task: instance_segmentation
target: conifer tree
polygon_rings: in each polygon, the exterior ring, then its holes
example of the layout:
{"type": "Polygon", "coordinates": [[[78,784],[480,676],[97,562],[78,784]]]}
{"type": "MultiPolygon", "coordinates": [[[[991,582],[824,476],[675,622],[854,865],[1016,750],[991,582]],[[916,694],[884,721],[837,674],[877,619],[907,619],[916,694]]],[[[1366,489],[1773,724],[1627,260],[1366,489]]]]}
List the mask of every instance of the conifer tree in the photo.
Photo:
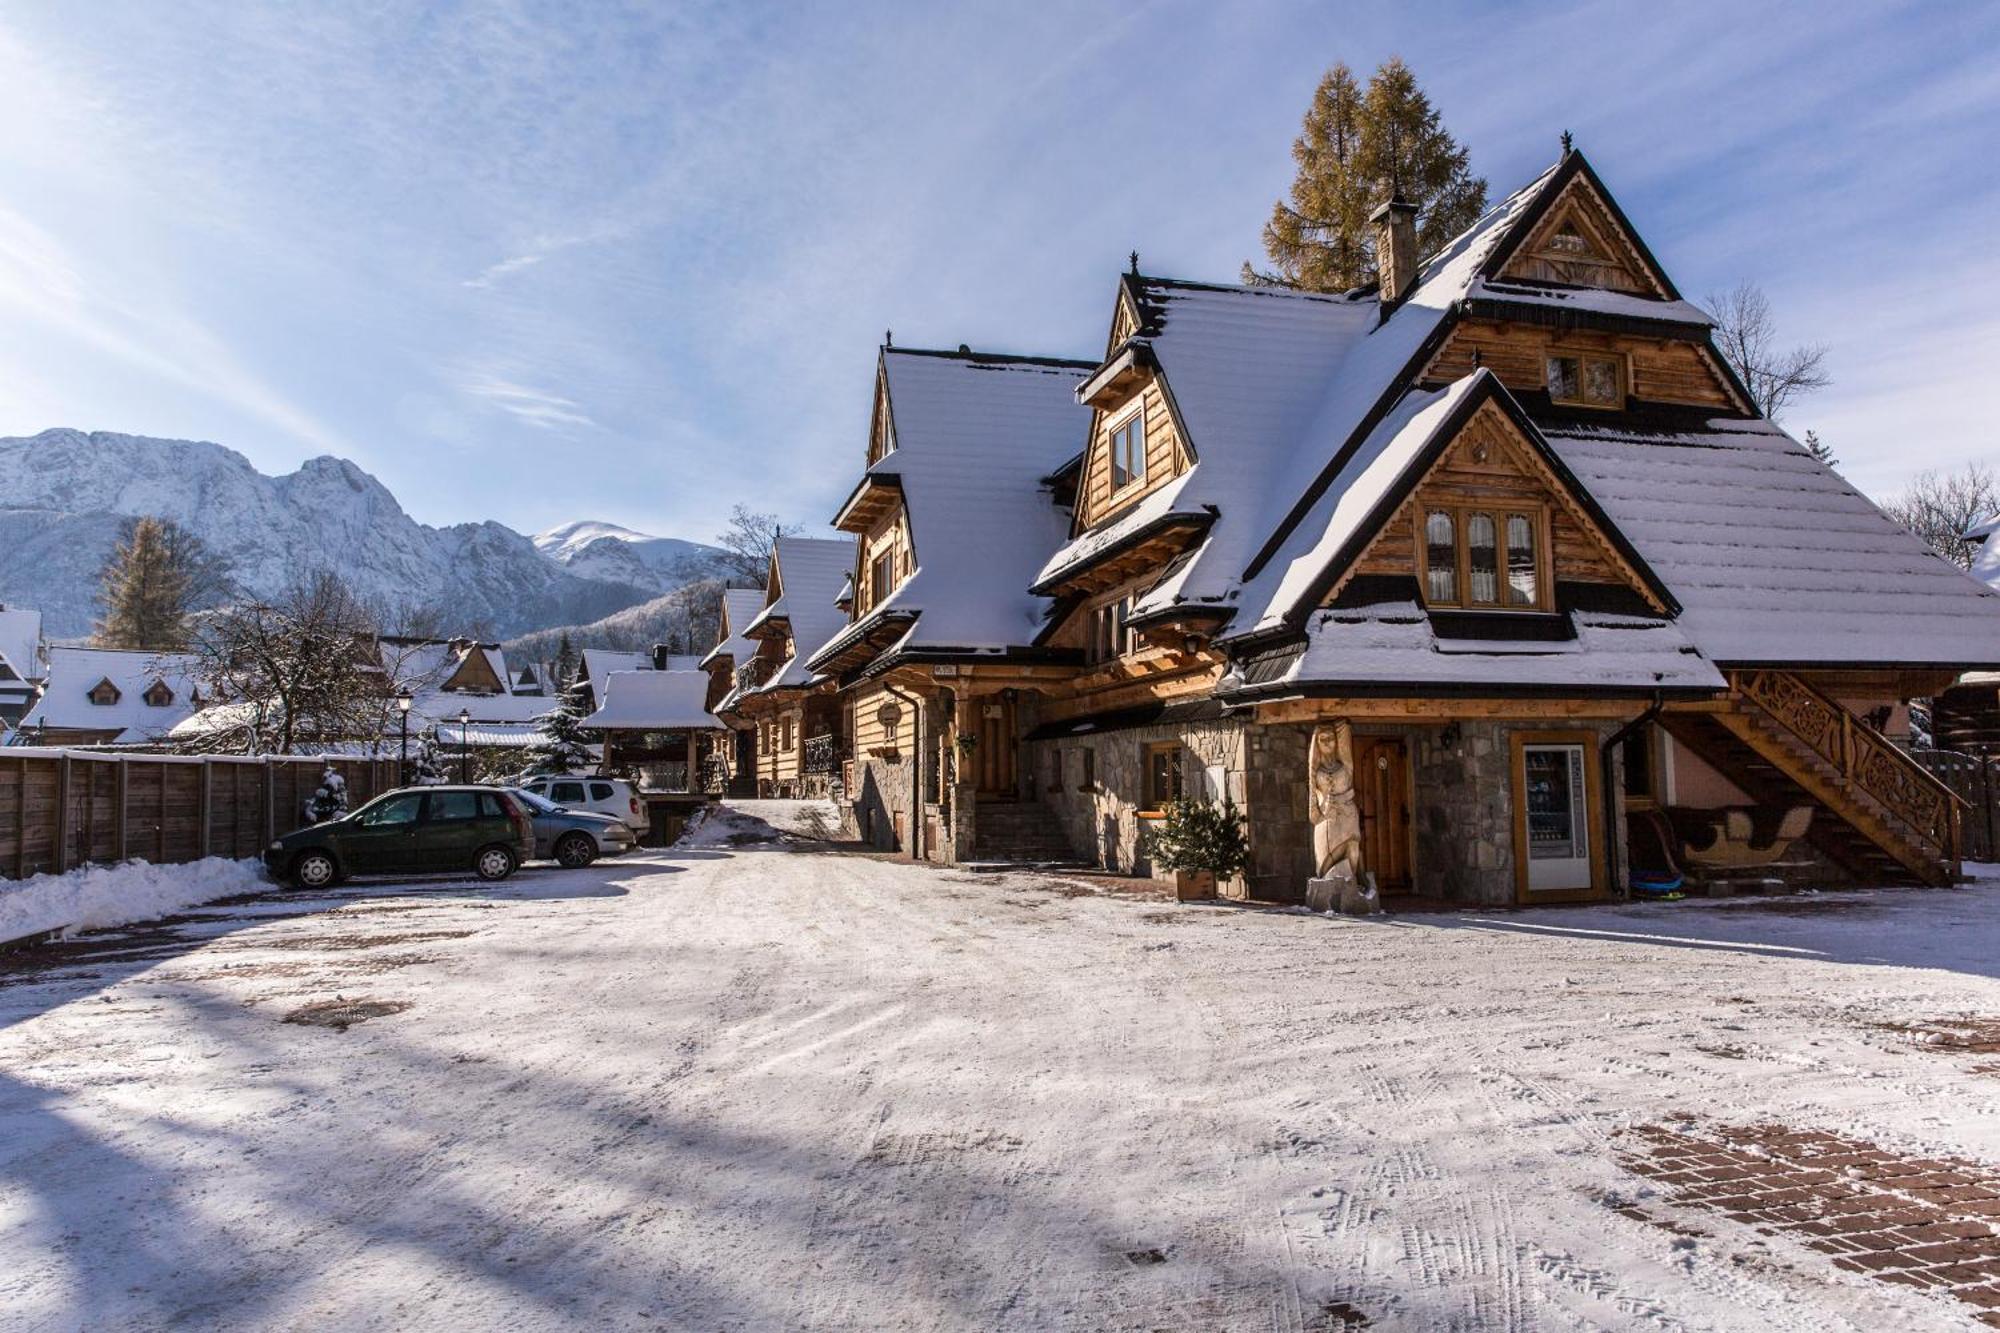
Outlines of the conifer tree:
{"type": "Polygon", "coordinates": [[[1297,169],[1289,200],[1277,202],[1262,238],[1273,269],[1262,273],[1245,263],[1244,279],[1325,291],[1341,291],[1375,281],[1374,239],[1367,218],[1375,207],[1397,193],[1418,207],[1418,254],[1426,257],[1475,222],[1485,207],[1486,181],[1469,174],[1467,151],[1453,139],[1405,62],[1393,57],[1377,69],[1364,92],[1344,64],[1336,64],[1321,81],[1292,150],[1297,169]]]}
{"type": "Polygon", "coordinates": [[[127,521],[100,573],[99,603],[103,614],[95,628],[95,643],[103,647],[172,651],[184,647],[194,587],[198,542],[169,520],[145,517],[127,521]]]}
{"type": "Polygon", "coordinates": [[[561,634],[553,666],[553,689],[558,693],[566,691],[578,674],[578,656],[566,629],[561,634]]]}
{"type": "Polygon", "coordinates": [[[593,762],[598,733],[584,726],[583,721],[590,709],[588,688],[585,682],[576,679],[563,690],[557,708],[539,718],[536,738],[529,751],[532,772],[571,772],[587,769],[593,762]]]}

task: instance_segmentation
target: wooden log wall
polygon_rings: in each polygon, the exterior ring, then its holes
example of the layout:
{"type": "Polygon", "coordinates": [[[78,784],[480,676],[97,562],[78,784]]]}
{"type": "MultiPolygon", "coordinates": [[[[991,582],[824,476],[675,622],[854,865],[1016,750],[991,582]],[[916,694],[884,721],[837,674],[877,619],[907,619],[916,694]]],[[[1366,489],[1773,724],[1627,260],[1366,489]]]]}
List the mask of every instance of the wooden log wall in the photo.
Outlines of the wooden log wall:
{"type": "Polygon", "coordinates": [[[188,757],[37,749],[0,749],[0,878],[24,879],[37,874],[59,873],[88,864],[140,859],[155,863],[188,862],[208,856],[243,858],[258,856],[269,840],[305,824],[304,808],[328,762],[347,779],[350,809],[397,785],[397,761],[359,758],[275,757],[188,757]]]}

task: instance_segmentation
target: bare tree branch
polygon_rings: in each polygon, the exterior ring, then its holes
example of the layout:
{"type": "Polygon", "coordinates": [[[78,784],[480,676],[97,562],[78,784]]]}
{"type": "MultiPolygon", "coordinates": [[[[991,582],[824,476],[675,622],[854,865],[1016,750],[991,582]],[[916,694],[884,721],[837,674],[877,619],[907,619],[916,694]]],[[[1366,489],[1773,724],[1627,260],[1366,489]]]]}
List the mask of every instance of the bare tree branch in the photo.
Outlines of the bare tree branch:
{"type": "Polygon", "coordinates": [[[1904,491],[1881,504],[1884,513],[1905,526],[1929,546],[1962,569],[1970,569],[1979,544],[1964,538],[1964,531],[2000,511],[2000,488],[1992,471],[1983,464],[1973,463],[1954,473],[1928,471],[1915,478],[1904,491]]]}
{"type": "Polygon", "coordinates": [[[1831,376],[1824,370],[1825,346],[1816,344],[1780,350],[1774,347],[1775,325],[1767,297],[1756,284],[1745,281],[1728,293],[1712,294],[1706,299],[1716,322],[1713,336],[1718,350],[1744,384],[1760,413],[1777,423],[1793,400],[1831,384],[1831,376]]]}

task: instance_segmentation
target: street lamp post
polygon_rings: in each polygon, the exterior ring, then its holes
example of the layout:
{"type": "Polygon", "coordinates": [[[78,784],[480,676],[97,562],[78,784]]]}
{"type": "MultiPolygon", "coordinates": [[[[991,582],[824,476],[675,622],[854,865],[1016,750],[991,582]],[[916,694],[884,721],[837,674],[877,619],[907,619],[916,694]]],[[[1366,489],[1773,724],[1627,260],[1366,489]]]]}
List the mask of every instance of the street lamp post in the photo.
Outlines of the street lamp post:
{"type": "Polygon", "coordinates": [[[469,710],[462,708],[458,717],[461,727],[461,782],[469,784],[469,710]]]}
{"type": "Polygon", "coordinates": [[[400,744],[399,785],[408,785],[408,720],[413,701],[410,691],[406,688],[397,693],[396,702],[400,717],[400,744]]]}

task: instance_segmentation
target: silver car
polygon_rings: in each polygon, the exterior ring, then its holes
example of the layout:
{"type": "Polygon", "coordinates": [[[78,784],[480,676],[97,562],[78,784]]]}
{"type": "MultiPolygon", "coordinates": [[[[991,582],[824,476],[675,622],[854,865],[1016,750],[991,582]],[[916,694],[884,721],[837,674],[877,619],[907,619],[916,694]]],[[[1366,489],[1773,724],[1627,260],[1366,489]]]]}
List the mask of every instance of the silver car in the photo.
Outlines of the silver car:
{"type": "Polygon", "coordinates": [[[535,856],[539,859],[553,859],[566,868],[586,867],[600,856],[620,855],[632,849],[636,840],[630,828],[618,818],[584,811],[571,811],[527,790],[513,787],[509,792],[529,808],[534,830],[535,856]]]}

